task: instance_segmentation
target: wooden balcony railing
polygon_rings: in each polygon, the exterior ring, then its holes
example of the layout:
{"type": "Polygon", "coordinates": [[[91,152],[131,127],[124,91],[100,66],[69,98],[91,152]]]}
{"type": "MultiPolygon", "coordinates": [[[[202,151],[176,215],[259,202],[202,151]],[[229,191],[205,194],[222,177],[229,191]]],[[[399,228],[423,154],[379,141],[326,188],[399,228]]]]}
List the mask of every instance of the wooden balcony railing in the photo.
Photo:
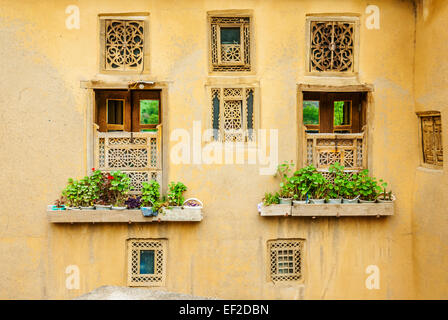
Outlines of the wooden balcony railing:
{"type": "Polygon", "coordinates": [[[159,124],[157,132],[95,132],[95,168],[108,172],[118,170],[125,172],[131,179],[132,193],[137,194],[141,192],[143,182],[151,180],[157,180],[161,186],[162,180],[162,128],[159,124]]]}
{"type": "Polygon", "coordinates": [[[303,165],[305,166],[313,164],[319,171],[327,171],[330,166],[337,162],[344,166],[346,171],[358,171],[367,168],[367,149],[365,132],[349,134],[315,133],[308,133],[304,132],[303,155],[303,165]]]}

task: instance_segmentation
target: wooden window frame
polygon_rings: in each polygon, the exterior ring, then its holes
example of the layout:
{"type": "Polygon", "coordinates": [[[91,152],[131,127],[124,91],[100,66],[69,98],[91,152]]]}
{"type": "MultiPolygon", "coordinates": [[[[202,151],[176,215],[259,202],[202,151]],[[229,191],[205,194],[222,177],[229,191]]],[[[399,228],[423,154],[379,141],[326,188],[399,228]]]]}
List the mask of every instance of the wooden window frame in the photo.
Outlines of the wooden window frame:
{"type": "Polygon", "coordinates": [[[247,143],[256,141],[258,129],[260,128],[260,122],[259,89],[258,85],[237,85],[227,84],[225,85],[214,85],[206,86],[209,108],[210,112],[206,123],[209,129],[213,129],[213,90],[219,90],[219,137],[216,141],[212,136],[212,141],[219,142],[227,142],[223,140],[224,134],[223,122],[224,116],[224,100],[234,100],[232,99],[225,99],[223,92],[226,89],[242,89],[243,92],[242,97],[242,106],[243,110],[242,119],[243,133],[246,137],[242,143],[247,143]],[[252,130],[253,138],[248,140],[247,119],[247,102],[245,94],[247,89],[253,89],[253,128],[252,130]]]}
{"type": "Polygon", "coordinates": [[[127,285],[133,287],[161,287],[165,286],[167,266],[167,255],[168,239],[127,239],[127,285]],[[138,265],[136,268],[135,264],[139,265],[140,258],[140,251],[144,250],[154,250],[154,266],[155,274],[142,274],[134,272],[135,268],[139,269],[138,265]],[[147,248],[141,248],[144,246],[150,246],[147,248]],[[137,255],[137,259],[135,262],[135,255],[137,255]],[[156,251],[161,251],[161,254],[160,254],[156,251]],[[158,260],[162,258],[162,262],[158,260]],[[163,270],[158,270],[159,267],[163,270]]]}
{"type": "Polygon", "coordinates": [[[149,40],[149,12],[133,12],[131,13],[106,13],[98,15],[98,26],[99,30],[98,35],[98,41],[100,48],[98,55],[99,72],[103,74],[145,74],[149,73],[150,67],[149,40]],[[143,59],[141,68],[134,70],[112,70],[106,68],[105,41],[106,43],[106,20],[141,21],[143,22],[143,27],[144,31],[143,38],[143,59]]]}
{"type": "Polygon", "coordinates": [[[267,241],[267,280],[276,284],[303,284],[305,280],[305,239],[273,239],[267,241]],[[296,268],[301,269],[299,273],[295,272],[291,273],[275,274],[273,272],[273,268],[277,269],[279,264],[278,255],[276,259],[274,259],[273,251],[277,252],[281,250],[292,250],[294,258],[297,250],[299,256],[298,267],[296,261],[293,261],[293,268],[296,269],[296,268]],[[290,244],[294,245],[296,247],[288,248],[290,244]]]}
{"type": "Polygon", "coordinates": [[[253,15],[253,10],[220,10],[216,11],[207,11],[207,32],[208,46],[209,74],[230,74],[234,75],[243,74],[247,75],[251,74],[255,74],[254,42],[253,29],[254,20],[253,15]],[[221,34],[220,29],[223,27],[240,27],[240,32],[241,62],[226,62],[221,60],[221,34]],[[242,23],[212,23],[213,18],[226,18],[245,18],[250,19],[248,23],[240,22],[242,23]],[[213,63],[213,45],[217,46],[217,55],[218,63],[213,63]],[[216,25],[216,44],[212,38],[212,25],[216,25]],[[245,62],[246,56],[246,42],[249,46],[248,53],[249,64],[245,62]],[[247,24],[249,36],[245,36],[244,29],[247,24]],[[237,68],[241,68],[241,70],[231,70],[232,67],[237,68]],[[218,69],[223,68],[223,71],[218,69]]]}
{"type": "MultiPolygon", "coordinates": [[[[443,170],[443,159],[441,165],[432,164],[428,163],[425,162],[424,151],[423,137],[422,118],[427,117],[440,117],[441,119],[441,112],[437,111],[422,111],[420,112],[416,112],[416,114],[418,118],[418,138],[419,158],[420,166],[425,168],[437,170],[443,170]]],[[[441,135],[442,142],[442,149],[443,147],[443,135],[441,135]]],[[[443,153],[443,148],[442,151],[443,153]]]]}
{"type": "Polygon", "coordinates": [[[343,14],[307,14],[306,18],[305,33],[306,44],[305,47],[305,75],[309,76],[332,77],[353,77],[359,74],[360,27],[360,14],[353,14],[345,13],[343,14]],[[311,57],[310,53],[311,47],[311,26],[312,22],[343,22],[354,23],[354,41],[353,64],[353,71],[340,72],[338,71],[311,71],[311,57]]]}

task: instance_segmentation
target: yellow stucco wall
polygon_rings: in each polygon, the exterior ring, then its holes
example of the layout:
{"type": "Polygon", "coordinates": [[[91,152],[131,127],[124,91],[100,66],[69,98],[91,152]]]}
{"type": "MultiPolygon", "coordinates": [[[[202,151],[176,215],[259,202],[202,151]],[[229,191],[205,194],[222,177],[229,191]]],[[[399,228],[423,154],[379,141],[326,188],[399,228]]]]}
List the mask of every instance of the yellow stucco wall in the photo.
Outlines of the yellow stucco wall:
{"type": "MultiPolygon", "coordinates": [[[[447,298],[448,292],[448,277],[446,273],[448,262],[448,214],[447,203],[448,181],[446,163],[443,170],[434,170],[417,167],[414,172],[415,180],[413,195],[412,225],[413,233],[413,256],[417,297],[422,299],[427,298],[437,299],[441,297],[447,298]]],[[[448,51],[448,46],[446,42],[446,33],[442,31],[448,27],[448,7],[446,1],[427,1],[425,6],[419,3],[416,30],[415,89],[416,111],[440,111],[442,116],[442,125],[445,132],[448,127],[447,108],[448,94],[446,89],[448,84],[447,73],[448,63],[445,58],[448,51]]],[[[442,138],[444,150],[448,150],[448,138],[445,133],[442,138]]]]}
{"type": "MultiPolygon", "coordinates": [[[[125,241],[129,238],[165,238],[169,240],[166,290],[205,296],[246,299],[332,299],[395,299],[421,297],[447,298],[446,285],[437,284],[436,278],[446,266],[446,210],[441,197],[447,186],[439,187],[442,174],[419,170],[416,109],[442,108],[443,75],[432,56],[444,56],[436,46],[429,51],[415,45],[415,8],[412,1],[375,1],[381,12],[380,30],[368,30],[365,26],[365,8],[371,1],[350,0],[338,1],[131,1],[0,1],[0,70],[2,87],[0,97],[2,185],[0,217],[0,298],[72,298],[103,285],[126,285],[126,258],[125,241]],[[256,73],[251,77],[260,83],[260,110],[261,128],[279,128],[279,160],[296,160],[297,148],[301,148],[297,139],[297,108],[297,83],[323,83],[324,80],[305,76],[305,14],[310,13],[358,13],[361,20],[359,82],[373,84],[374,88],[369,123],[372,127],[370,168],[375,175],[388,181],[397,197],[395,216],[386,218],[260,218],[255,207],[265,192],[274,190],[279,183],[274,177],[258,175],[258,165],[175,165],[167,163],[166,180],[183,181],[189,188],[187,195],[199,197],[205,204],[205,219],[198,224],[178,223],[115,225],[50,225],[45,218],[45,207],[55,199],[69,177],[81,177],[88,171],[86,133],[89,90],[79,87],[82,80],[127,81],[131,77],[98,75],[98,13],[150,12],[150,73],[142,79],[167,82],[166,129],[183,128],[191,131],[193,120],[206,120],[210,111],[204,87],[208,80],[207,10],[248,9],[253,10],[256,73]],[[266,240],[278,238],[305,238],[305,283],[301,285],[274,285],[266,280],[267,265],[266,240]],[[67,290],[65,269],[69,265],[79,265],[81,279],[80,290],[67,290]],[[79,6],[81,26],[80,30],[67,30],[65,8],[72,4],[79,6]],[[366,269],[370,264],[380,267],[380,290],[368,290],[365,285],[366,269]],[[427,211],[436,216],[437,221],[424,218],[427,211]],[[415,66],[418,77],[414,80],[415,53],[419,58],[415,66]],[[437,98],[429,95],[436,87],[437,98]],[[414,104],[414,84],[418,104],[414,104]]],[[[441,8],[430,23],[418,22],[417,39],[424,43],[433,41],[444,48],[443,34],[435,31],[447,15],[447,8],[439,2],[441,8]],[[434,40],[425,38],[425,32],[435,33],[434,40]]],[[[164,147],[169,150],[172,145],[166,138],[164,147]]],[[[326,82],[341,83],[333,79],[326,82]]]]}

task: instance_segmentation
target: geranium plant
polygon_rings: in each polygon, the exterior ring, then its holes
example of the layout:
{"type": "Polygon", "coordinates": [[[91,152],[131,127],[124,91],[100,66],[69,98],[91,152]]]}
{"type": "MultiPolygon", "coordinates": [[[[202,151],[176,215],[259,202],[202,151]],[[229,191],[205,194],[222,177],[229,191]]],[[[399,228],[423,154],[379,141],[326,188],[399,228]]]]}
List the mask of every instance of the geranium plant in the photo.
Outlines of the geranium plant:
{"type": "Polygon", "coordinates": [[[375,201],[381,191],[381,186],[379,186],[375,178],[369,176],[367,168],[366,169],[355,175],[354,174],[353,180],[355,185],[354,188],[359,195],[361,200],[368,201],[375,201]]]}
{"type": "Polygon", "coordinates": [[[124,173],[120,171],[113,171],[107,177],[108,180],[110,180],[110,189],[112,193],[113,202],[114,206],[120,207],[124,206],[124,202],[127,197],[127,195],[131,188],[130,185],[130,178],[124,173]]]}

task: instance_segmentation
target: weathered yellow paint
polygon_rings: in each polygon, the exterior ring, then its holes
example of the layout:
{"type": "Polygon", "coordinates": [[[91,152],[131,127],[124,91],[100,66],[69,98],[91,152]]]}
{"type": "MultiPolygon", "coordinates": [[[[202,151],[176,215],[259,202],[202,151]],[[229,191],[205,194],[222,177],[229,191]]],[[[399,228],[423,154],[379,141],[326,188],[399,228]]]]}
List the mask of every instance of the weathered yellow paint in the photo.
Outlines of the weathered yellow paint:
{"type": "MultiPolygon", "coordinates": [[[[446,171],[437,172],[419,168],[418,123],[415,111],[442,110],[443,129],[448,128],[446,112],[446,57],[448,46],[444,31],[447,26],[448,6],[443,0],[433,1],[426,22],[422,18],[422,6],[411,1],[376,0],[381,16],[381,30],[368,30],[365,26],[365,7],[372,2],[361,0],[290,1],[284,0],[249,1],[86,1],[22,1],[0,0],[0,27],[0,74],[2,86],[0,97],[2,185],[0,219],[0,298],[72,298],[103,285],[126,285],[126,238],[168,238],[168,264],[166,290],[219,298],[262,299],[372,299],[447,298],[447,207],[444,197],[448,190],[446,171]],[[167,180],[183,181],[189,188],[187,195],[199,197],[205,204],[204,220],[199,223],[60,225],[49,225],[44,208],[55,199],[69,177],[81,177],[88,171],[86,133],[89,90],[79,87],[82,80],[126,81],[140,76],[98,75],[98,13],[150,12],[150,73],[141,79],[168,82],[167,129],[184,128],[191,131],[193,120],[208,120],[210,110],[204,87],[208,80],[207,10],[248,9],[253,10],[256,73],[251,77],[260,82],[261,128],[279,128],[279,160],[297,160],[297,83],[342,83],[336,79],[311,79],[305,76],[305,14],[310,13],[357,13],[361,18],[359,82],[375,85],[369,123],[373,128],[370,167],[375,175],[388,181],[397,197],[395,216],[386,218],[260,218],[255,207],[265,192],[274,190],[278,181],[269,176],[259,176],[257,165],[166,165],[167,180]],[[301,285],[275,285],[267,281],[266,240],[278,238],[305,238],[305,283],[301,285]],[[80,6],[81,30],[67,30],[65,8],[71,4],[80,6]],[[78,265],[81,277],[80,290],[67,290],[65,269],[70,265],[78,265]],[[368,290],[365,284],[369,264],[380,267],[380,290],[368,290]]],[[[446,151],[448,140],[445,129],[443,137],[446,151]]],[[[165,141],[167,151],[173,145],[165,141]]]]}

